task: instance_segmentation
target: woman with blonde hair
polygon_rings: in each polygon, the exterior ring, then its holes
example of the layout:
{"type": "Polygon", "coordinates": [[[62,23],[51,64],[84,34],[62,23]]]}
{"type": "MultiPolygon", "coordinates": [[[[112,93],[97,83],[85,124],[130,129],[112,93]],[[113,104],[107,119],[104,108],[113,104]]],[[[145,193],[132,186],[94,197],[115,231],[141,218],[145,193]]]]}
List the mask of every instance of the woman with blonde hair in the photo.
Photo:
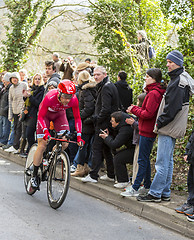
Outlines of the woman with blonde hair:
{"type": "Polygon", "coordinates": [[[23,92],[23,94],[25,102],[25,116],[23,120],[25,125],[26,125],[26,136],[28,143],[28,147],[26,152],[26,156],[30,148],[35,142],[35,133],[36,129],[37,117],[38,109],[43,97],[44,93],[44,82],[41,74],[37,73],[33,76],[32,82],[32,86],[31,90],[27,90],[23,92]]]}
{"type": "Polygon", "coordinates": [[[95,81],[85,69],[84,71],[80,72],[78,76],[79,97],[78,95],[79,101],[80,114],[82,121],[82,138],[85,142],[85,144],[82,149],[80,149],[78,153],[78,157],[76,160],[77,164],[77,168],[75,172],[71,174],[72,176],[81,177],[86,176],[89,172],[89,170],[88,163],[90,166],[91,162],[91,148],[93,140],[94,132],[94,127],[92,119],[92,115],[94,114],[96,97],[96,83],[95,81]]]}

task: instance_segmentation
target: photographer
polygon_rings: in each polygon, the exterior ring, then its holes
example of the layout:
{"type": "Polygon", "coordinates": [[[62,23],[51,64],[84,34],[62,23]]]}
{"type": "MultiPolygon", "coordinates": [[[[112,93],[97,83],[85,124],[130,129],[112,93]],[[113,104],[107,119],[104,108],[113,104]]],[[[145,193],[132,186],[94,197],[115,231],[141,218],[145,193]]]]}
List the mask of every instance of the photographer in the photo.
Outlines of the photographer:
{"type": "Polygon", "coordinates": [[[125,120],[130,117],[129,115],[120,111],[111,114],[111,122],[113,130],[114,128],[113,134],[109,135],[109,134],[108,130],[101,130],[101,133],[98,135],[103,139],[104,139],[105,144],[109,146],[113,152],[114,156],[113,160],[115,173],[118,183],[114,184],[114,187],[119,188],[125,188],[128,184],[129,180],[127,170],[126,164],[128,163],[132,164],[133,160],[135,145],[132,144],[133,136],[133,128],[128,124],[127,124],[125,120]]]}
{"type": "Polygon", "coordinates": [[[73,59],[73,57],[69,56],[68,55],[67,59],[62,60],[62,63],[59,70],[64,73],[63,74],[62,80],[65,79],[67,79],[72,80],[73,76],[73,72],[75,71],[76,67],[76,65],[73,59]]]}

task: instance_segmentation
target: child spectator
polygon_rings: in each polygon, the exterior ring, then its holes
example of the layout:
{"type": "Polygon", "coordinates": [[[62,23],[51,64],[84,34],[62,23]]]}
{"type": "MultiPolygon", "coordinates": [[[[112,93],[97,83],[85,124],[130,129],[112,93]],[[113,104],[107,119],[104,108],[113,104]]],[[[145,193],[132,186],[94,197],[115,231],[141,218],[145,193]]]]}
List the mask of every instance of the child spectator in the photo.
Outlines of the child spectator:
{"type": "Polygon", "coordinates": [[[178,213],[183,213],[187,215],[188,217],[187,219],[192,222],[194,222],[194,130],[193,130],[186,147],[186,152],[184,158],[185,161],[188,161],[189,165],[190,163],[189,169],[187,181],[188,191],[189,195],[186,203],[185,203],[181,206],[176,208],[175,211],[178,213]]]}
{"type": "MultiPolygon", "coordinates": [[[[131,117],[126,119],[126,123],[131,125],[134,130],[133,131],[133,144],[136,145],[134,154],[133,165],[133,172],[132,179],[132,183],[133,185],[138,171],[138,163],[139,147],[139,133],[138,122],[138,118],[135,119],[131,117]]],[[[141,93],[143,94],[138,95],[137,100],[137,106],[142,107],[143,102],[146,96],[146,93],[141,93]]],[[[131,184],[130,182],[129,184],[125,190],[127,191],[131,184]]],[[[121,193],[122,196],[125,193],[121,193]]]]}

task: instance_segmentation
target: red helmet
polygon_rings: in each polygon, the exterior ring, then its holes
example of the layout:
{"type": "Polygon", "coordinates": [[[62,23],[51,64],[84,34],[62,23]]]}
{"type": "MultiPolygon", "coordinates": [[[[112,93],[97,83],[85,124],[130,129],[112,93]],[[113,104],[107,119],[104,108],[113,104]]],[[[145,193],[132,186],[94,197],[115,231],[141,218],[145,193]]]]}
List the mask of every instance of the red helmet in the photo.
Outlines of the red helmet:
{"type": "Polygon", "coordinates": [[[70,80],[66,80],[68,79],[61,81],[58,85],[58,89],[60,93],[71,94],[75,94],[76,92],[76,88],[74,83],[70,80]]]}

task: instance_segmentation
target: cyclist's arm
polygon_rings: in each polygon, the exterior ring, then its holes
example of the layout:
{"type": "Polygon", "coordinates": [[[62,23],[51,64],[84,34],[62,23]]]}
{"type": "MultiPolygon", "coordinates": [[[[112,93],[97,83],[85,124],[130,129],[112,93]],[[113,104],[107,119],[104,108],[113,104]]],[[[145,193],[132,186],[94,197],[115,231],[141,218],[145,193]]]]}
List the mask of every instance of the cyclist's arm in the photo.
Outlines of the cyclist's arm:
{"type": "Polygon", "coordinates": [[[73,103],[72,108],[75,121],[75,128],[77,132],[77,134],[81,136],[82,128],[82,124],[80,114],[79,107],[79,103],[77,97],[72,100],[74,100],[73,103]]]}
{"type": "Polygon", "coordinates": [[[39,107],[38,117],[37,121],[38,121],[43,131],[43,132],[47,129],[48,131],[45,120],[44,119],[48,111],[47,98],[45,97],[41,103],[39,107]]]}

